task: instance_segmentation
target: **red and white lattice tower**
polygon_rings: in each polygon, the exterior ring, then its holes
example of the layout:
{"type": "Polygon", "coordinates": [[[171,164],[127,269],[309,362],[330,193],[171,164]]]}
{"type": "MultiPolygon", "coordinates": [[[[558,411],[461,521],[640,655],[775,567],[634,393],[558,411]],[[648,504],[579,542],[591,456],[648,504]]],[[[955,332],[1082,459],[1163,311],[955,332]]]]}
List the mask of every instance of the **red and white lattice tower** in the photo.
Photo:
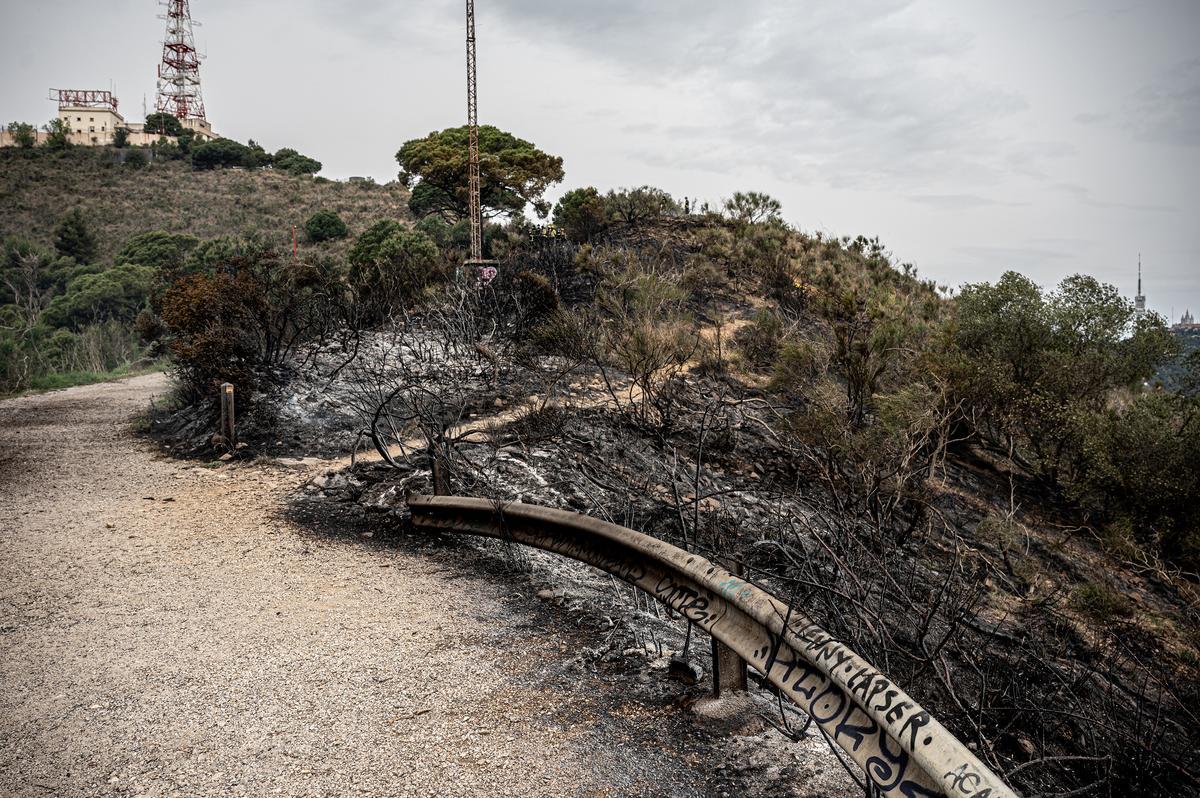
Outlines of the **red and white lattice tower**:
{"type": "Polygon", "coordinates": [[[181,119],[190,118],[207,119],[201,91],[199,69],[201,57],[194,44],[193,25],[188,0],[167,0],[163,3],[167,12],[159,17],[166,20],[166,34],[163,44],[162,60],[158,69],[158,82],[156,100],[156,111],[170,114],[181,119]]]}

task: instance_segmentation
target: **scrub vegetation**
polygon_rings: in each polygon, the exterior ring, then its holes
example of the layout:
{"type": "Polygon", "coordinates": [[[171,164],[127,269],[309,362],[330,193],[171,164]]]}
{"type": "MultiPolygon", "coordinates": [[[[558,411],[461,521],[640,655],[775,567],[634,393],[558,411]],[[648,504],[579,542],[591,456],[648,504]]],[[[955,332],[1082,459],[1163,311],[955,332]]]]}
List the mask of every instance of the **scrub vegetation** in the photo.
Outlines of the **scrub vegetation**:
{"type": "Polygon", "coordinates": [[[405,143],[396,155],[407,187],[332,184],[274,173],[195,172],[170,163],[129,171],[100,152],[44,163],[5,153],[6,164],[59,186],[57,207],[19,180],[5,178],[7,248],[4,331],[14,351],[42,353],[65,371],[69,353],[93,340],[166,353],[181,380],[182,414],[212,414],[218,384],[233,381],[261,411],[298,380],[345,386],[357,421],[345,438],[371,441],[387,465],[373,472],[378,496],[437,486],[452,493],[555,504],[623,523],[711,557],[732,558],[903,685],[992,767],[1030,796],[1190,794],[1199,783],[1200,629],[1200,357],[1177,363],[1177,343],[1159,316],[1139,316],[1117,290],[1083,274],[1043,287],[1014,272],[952,291],[893,258],[878,239],[811,234],[786,223],[776,199],[750,191],[711,205],[650,187],[574,187],[552,206],[544,193],[564,177],[561,160],[502,130],[484,133],[485,255],[497,265],[494,280],[466,268],[464,131],[455,128],[405,143]],[[169,184],[203,221],[148,198],[169,184]],[[488,427],[470,419],[512,402],[512,414],[488,427]],[[1178,378],[1166,388],[1154,376],[1170,362],[1178,378]],[[291,224],[303,226],[302,247],[293,256],[291,224]],[[66,194],[78,197],[79,214],[65,213],[66,194]]]}

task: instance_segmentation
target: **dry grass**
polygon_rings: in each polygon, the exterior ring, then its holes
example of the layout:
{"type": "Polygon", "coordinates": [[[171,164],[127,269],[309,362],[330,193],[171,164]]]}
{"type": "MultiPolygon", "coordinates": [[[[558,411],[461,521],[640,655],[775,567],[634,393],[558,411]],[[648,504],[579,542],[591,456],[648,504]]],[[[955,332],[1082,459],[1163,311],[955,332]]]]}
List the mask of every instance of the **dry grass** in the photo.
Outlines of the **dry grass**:
{"type": "MultiPolygon", "coordinates": [[[[101,260],[108,260],[134,235],[153,230],[187,233],[203,238],[256,232],[281,247],[290,246],[293,224],[304,248],[303,221],[322,208],[334,210],[344,219],[353,237],[382,217],[409,221],[408,190],[399,184],[346,183],[296,177],[270,170],[224,170],[193,172],[185,162],[162,162],[135,169],[116,162],[117,153],[107,148],[77,148],[61,153],[7,149],[0,149],[0,237],[18,236],[51,245],[54,228],[64,213],[75,205],[83,209],[99,238],[101,260]]],[[[320,244],[319,249],[337,252],[348,245],[345,241],[320,244]]]]}

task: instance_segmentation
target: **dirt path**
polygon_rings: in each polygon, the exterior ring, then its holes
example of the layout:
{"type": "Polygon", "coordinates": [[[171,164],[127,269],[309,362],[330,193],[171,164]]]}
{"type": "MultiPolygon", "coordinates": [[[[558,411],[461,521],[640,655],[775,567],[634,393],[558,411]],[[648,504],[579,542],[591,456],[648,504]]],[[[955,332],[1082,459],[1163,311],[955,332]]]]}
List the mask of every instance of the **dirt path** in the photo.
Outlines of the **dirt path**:
{"type": "Polygon", "coordinates": [[[128,422],[167,386],[161,374],[0,402],[0,796],[173,796],[692,795],[705,790],[696,784],[661,783],[671,755],[598,750],[585,714],[573,712],[573,698],[521,678],[524,654],[501,588],[446,576],[432,560],[393,549],[338,544],[293,527],[281,517],[288,497],[306,475],[271,466],[204,467],[166,459],[132,433],[128,422]]]}

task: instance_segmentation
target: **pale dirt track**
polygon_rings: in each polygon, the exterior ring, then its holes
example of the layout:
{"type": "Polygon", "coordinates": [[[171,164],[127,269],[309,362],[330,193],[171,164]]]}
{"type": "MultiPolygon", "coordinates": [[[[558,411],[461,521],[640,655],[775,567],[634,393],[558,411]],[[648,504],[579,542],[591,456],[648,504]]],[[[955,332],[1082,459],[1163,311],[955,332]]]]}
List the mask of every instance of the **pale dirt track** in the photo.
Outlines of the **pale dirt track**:
{"type": "Polygon", "coordinates": [[[207,468],[166,458],[130,430],[130,420],[167,387],[161,374],[0,402],[0,796],[667,795],[696,795],[697,785],[652,783],[661,776],[636,753],[598,750],[584,717],[571,721],[573,697],[523,678],[522,632],[510,628],[502,588],[468,579],[447,579],[434,561],[398,550],[330,541],[289,525],[281,512],[305,474],[267,465],[207,468]]]}

